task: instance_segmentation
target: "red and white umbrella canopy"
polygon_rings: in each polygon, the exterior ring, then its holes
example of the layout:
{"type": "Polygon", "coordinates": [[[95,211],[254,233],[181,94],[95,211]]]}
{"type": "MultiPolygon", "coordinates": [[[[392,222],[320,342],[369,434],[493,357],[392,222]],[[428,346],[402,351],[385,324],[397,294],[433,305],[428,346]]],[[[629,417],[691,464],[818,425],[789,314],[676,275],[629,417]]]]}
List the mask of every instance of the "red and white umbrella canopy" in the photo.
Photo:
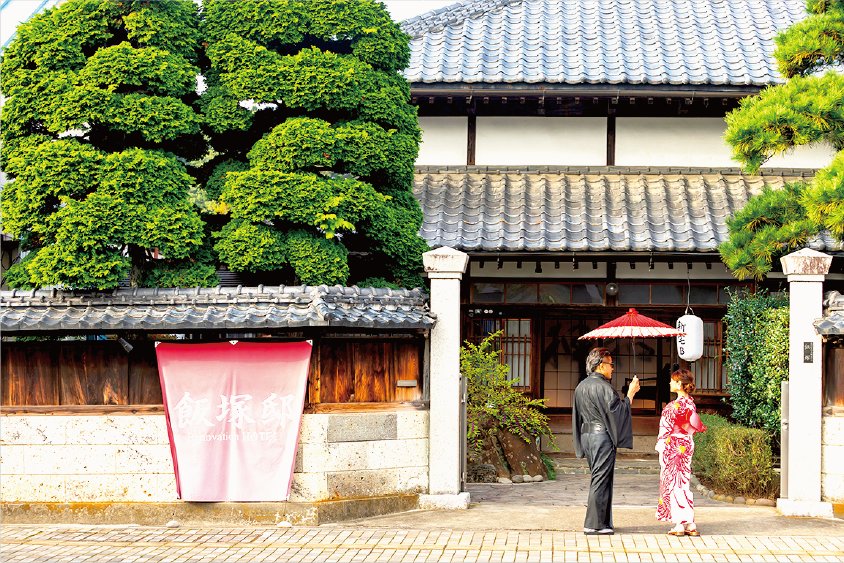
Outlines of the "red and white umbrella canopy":
{"type": "Polygon", "coordinates": [[[580,339],[624,338],[635,337],[672,337],[686,335],[675,328],[646,316],[640,314],[632,307],[626,314],[597,328],[578,338],[580,339]]]}

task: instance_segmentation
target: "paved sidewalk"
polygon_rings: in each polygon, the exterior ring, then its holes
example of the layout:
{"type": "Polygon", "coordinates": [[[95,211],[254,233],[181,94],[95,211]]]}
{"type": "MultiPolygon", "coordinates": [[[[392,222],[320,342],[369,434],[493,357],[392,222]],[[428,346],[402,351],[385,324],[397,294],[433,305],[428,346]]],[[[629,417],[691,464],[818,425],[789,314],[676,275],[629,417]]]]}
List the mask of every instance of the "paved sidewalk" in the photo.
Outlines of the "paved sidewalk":
{"type": "Polygon", "coordinates": [[[535,532],[489,531],[485,532],[353,529],[347,528],[301,528],[175,529],[146,527],[42,526],[11,525],[2,527],[0,554],[4,562],[27,561],[109,562],[218,561],[438,561],[481,561],[485,562],[554,561],[844,561],[844,538],[831,537],[731,536],[672,537],[648,534],[622,534],[610,537],[594,537],[572,532],[535,532]]]}

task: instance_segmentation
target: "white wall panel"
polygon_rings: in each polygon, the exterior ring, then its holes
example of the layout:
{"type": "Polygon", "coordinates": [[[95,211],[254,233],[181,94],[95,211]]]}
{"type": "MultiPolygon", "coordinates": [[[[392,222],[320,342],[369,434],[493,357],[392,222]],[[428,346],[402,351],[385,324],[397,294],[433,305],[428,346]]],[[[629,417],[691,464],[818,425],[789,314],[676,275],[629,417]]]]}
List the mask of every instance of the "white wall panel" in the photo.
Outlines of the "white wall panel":
{"type": "MultiPolygon", "coordinates": [[[[721,118],[690,118],[668,117],[664,118],[616,118],[616,166],[660,166],[737,168],[741,164],[731,159],[731,149],[723,139],[727,123],[721,118]]],[[[828,145],[808,148],[798,147],[789,153],[770,160],[762,167],[769,168],[823,168],[830,162],[834,152],[828,145]]]]}
{"type": "Polygon", "coordinates": [[[616,166],[664,166],[687,167],[738,167],[737,163],[731,160],[731,150],[722,139],[726,122],[721,118],[616,118],[616,166]]]}
{"type": "Polygon", "coordinates": [[[467,161],[468,117],[419,117],[419,125],[422,130],[422,143],[416,165],[465,165],[467,161]]]}
{"type": "Polygon", "coordinates": [[[601,166],[606,164],[606,118],[556,117],[478,117],[476,131],[476,165],[519,165],[601,166]]]}
{"type": "Polygon", "coordinates": [[[797,147],[788,153],[772,158],[763,165],[763,168],[823,168],[829,165],[835,153],[834,149],[827,144],[810,147],[797,147]]]}

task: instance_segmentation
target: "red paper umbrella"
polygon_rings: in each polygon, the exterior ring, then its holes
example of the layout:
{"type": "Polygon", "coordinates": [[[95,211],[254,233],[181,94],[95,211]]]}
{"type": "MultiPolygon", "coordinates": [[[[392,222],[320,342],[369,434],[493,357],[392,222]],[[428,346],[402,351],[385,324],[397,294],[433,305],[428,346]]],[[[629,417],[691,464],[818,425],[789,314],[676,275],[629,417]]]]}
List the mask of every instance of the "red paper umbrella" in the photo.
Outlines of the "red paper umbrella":
{"type": "Polygon", "coordinates": [[[668,325],[638,313],[635,309],[631,308],[626,314],[597,328],[582,336],[578,339],[625,338],[634,338],[633,370],[635,379],[636,370],[635,338],[656,337],[672,337],[686,334],[668,325]]]}
{"type": "Polygon", "coordinates": [[[685,333],[680,331],[675,328],[646,316],[640,314],[632,307],[626,314],[597,328],[578,338],[583,339],[654,337],[671,337],[685,335],[685,333]]]}

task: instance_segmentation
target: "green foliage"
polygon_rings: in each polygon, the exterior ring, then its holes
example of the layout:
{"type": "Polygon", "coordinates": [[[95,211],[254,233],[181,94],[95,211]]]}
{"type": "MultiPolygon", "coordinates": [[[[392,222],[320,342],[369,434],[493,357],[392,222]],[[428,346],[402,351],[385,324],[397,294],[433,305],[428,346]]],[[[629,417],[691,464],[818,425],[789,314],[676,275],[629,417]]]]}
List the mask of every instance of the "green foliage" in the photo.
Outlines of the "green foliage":
{"type": "Polygon", "coordinates": [[[780,432],[781,406],[781,383],[788,379],[789,357],[789,307],[783,306],[762,311],[757,321],[756,332],[759,336],[758,347],[750,364],[751,392],[756,401],[752,414],[754,425],[764,429],[773,436],[778,436],[780,432]]]}
{"type": "Polygon", "coordinates": [[[380,3],[370,0],[206,1],[201,11],[191,0],[147,1],[70,0],[20,25],[15,41],[3,52],[0,86],[6,99],[2,114],[2,165],[13,181],[4,188],[2,207],[5,230],[17,236],[31,256],[6,278],[17,287],[60,286],[103,289],[115,287],[128,272],[133,284],[204,285],[215,283],[214,269],[218,258],[234,271],[281,271],[290,275],[290,283],[333,284],[371,276],[397,286],[421,286],[421,253],[429,248],[417,234],[423,217],[411,190],[420,134],[408,84],[398,72],[409,63],[409,40],[380,3]],[[349,253],[368,258],[358,260],[359,273],[351,273],[349,253]],[[198,96],[196,76],[202,74],[207,88],[198,96]],[[200,216],[201,211],[214,226],[212,239],[200,216]]]}
{"type": "Polygon", "coordinates": [[[360,281],[355,284],[359,287],[384,288],[397,289],[401,289],[399,285],[388,282],[382,278],[377,278],[371,277],[360,281]]]}
{"type": "Polygon", "coordinates": [[[536,437],[545,436],[553,443],[553,437],[548,426],[548,418],[538,410],[544,407],[545,399],[530,399],[513,387],[512,382],[507,380],[509,365],[499,363],[499,352],[491,349],[496,338],[502,335],[500,331],[489,336],[476,346],[467,340],[461,348],[460,359],[461,375],[467,378],[467,441],[470,459],[473,459],[482,451],[484,432],[494,432],[499,428],[504,428],[529,440],[536,437]]]}
{"type": "Polygon", "coordinates": [[[181,162],[205,151],[201,135],[202,116],[193,110],[198,57],[199,23],[197,6],[190,1],[147,2],[69,1],[36,16],[19,26],[16,38],[3,53],[1,87],[6,98],[2,115],[2,161],[5,172],[15,181],[5,184],[1,203],[5,230],[21,239],[22,249],[31,253],[6,279],[15,287],[57,286],[104,289],[116,287],[128,272],[133,283],[166,283],[165,270],[175,268],[183,273],[169,275],[172,281],[188,279],[210,280],[208,263],[188,275],[187,263],[198,251],[203,238],[203,223],[188,197],[193,180],[181,162]],[[154,248],[166,258],[163,263],[151,258],[154,248]]]}
{"type": "Polygon", "coordinates": [[[774,476],[770,435],[763,430],[748,428],[732,424],[720,416],[701,414],[701,419],[708,431],[695,435],[695,449],[692,462],[693,470],[698,477],[711,488],[720,492],[736,496],[759,497],[774,497],[778,491],[774,476]]]}
{"type": "Polygon", "coordinates": [[[776,190],[766,186],[761,194],[751,199],[746,205],[727,220],[730,238],[719,247],[722,260],[738,279],[753,278],[761,281],[772,268],[774,261],[791,252],[803,247],[808,239],[819,231],[816,224],[808,220],[805,208],[800,202],[808,187],[799,181],[785,185],[784,189],[776,190]]]}
{"type": "MultiPolygon", "coordinates": [[[[844,77],[834,71],[844,60],[844,3],[836,0],[809,0],[807,6],[809,17],[776,36],[776,56],[781,74],[789,78],[785,84],[764,89],[759,95],[742,100],[740,108],[728,114],[725,139],[733,148],[733,157],[753,174],[769,159],[797,147],[827,143],[840,152],[844,147],[844,77]],[[827,67],[834,70],[821,75],[827,67]]],[[[787,187],[791,202],[767,192],[752,199],[742,212],[743,216],[736,224],[730,224],[730,239],[719,248],[723,260],[741,280],[751,276],[760,280],[770,271],[774,260],[795,249],[804,246],[807,239],[825,230],[844,243],[844,159],[839,152],[828,167],[820,171],[808,185],[787,187]],[[741,228],[749,222],[759,226],[748,233],[741,228]]]]}
{"type": "Polygon", "coordinates": [[[200,104],[206,119],[205,131],[219,156],[212,161],[205,192],[229,211],[233,223],[217,232],[215,248],[224,264],[236,271],[291,270],[297,282],[312,284],[346,284],[350,278],[381,277],[386,282],[403,287],[421,285],[421,253],[429,248],[417,234],[422,220],[421,209],[412,195],[413,169],[421,137],[408,83],[397,72],[409,63],[409,37],[401,32],[381,4],[368,0],[341,0],[323,3],[294,0],[282,2],[206,0],[204,6],[208,88],[200,104]],[[354,266],[361,269],[374,260],[384,264],[383,270],[353,272],[347,258],[351,252],[371,257],[354,266]]]}
{"type": "Polygon", "coordinates": [[[727,332],[725,347],[728,375],[728,387],[734,420],[745,426],[764,429],[773,436],[779,435],[780,417],[780,383],[788,377],[788,297],[774,296],[760,292],[755,294],[743,294],[733,295],[724,318],[727,332]]]}
{"type": "Polygon", "coordinates": [[[548,471],[549,476],[549,480],[556,480],[556,463],[548,455],[543,452],[540,452],[541,457],[542,461],[545,465],[548,471]]]}

